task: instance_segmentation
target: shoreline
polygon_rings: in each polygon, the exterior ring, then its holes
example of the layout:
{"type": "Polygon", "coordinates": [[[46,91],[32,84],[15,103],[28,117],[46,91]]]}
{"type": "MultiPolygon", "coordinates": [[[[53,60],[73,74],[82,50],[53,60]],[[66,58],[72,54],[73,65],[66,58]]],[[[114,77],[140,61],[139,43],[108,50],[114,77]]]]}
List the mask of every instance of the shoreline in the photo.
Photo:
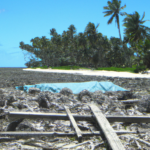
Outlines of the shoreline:
{"type": "Polygon", "coordinates": [[[95,76],[99,76],[114,77],[129,78],[150,78],[150,71],[147,71],[149,72],[145,74],[135,73],[125,72],[109,71],[105,71],[89,70],[65,70],[49,69],[44,69],[36,68],[38,69],[25,68],[27,69],[23,69],[23,71],[29,71],[38,72],[53,73],[62,73],[71,74],[82,75],[95,76]]]}

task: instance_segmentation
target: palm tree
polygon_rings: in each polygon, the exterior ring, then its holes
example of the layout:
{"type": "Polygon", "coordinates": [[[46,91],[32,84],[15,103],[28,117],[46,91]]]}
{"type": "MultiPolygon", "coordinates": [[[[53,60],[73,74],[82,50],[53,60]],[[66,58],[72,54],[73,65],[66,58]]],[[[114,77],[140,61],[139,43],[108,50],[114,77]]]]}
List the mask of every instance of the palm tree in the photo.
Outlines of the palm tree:
{"type": "Polygon", "coordinates": [[[84,32],[89,42],[91,48],[92,46],[94,49],[95,44],[97,40],[97,32],[98,34],[97,28],[98,28],[100,24],[97,24],[97,26],[94,25],[96,24],[89,22],[86,27],[84,32]]]}
{"type": "Polygon", "coordinates": [[[103,12],[104,13],[105,13],[104,17],[112,15],[110,19],[108,20],[108,24],[112,23],[112,22],[115,17],[115,20],[117,24],[119,32],[120,40],[121,40],[120,26],[119,21],[119,15],[123,15],[122,16],[126,13],[120,12],[120,11],[124,9],[126,6],[127,5],[125,5],[121,7],[120,4],[121,6],[121,1],[119,0],[120,1],[116,0],[112,0],[111,2],[109,1],[107,2],[108,6],[106,6],[102,7],[106,10],[108,10],[103,12]]]}
{"type": "Polygon", "coordinates": [[[139,13],[135,11],[133,14],[126,14],[126,18],[122,21],[124,22],[123,26],[127,27],[124,30],[124,32],[126,36],[130,42],[131,43],[139,42],[139,41],[144,39],[146,38],[150,38],[150,28],[147,27],[143,25],[146,21],[149,21],[147,20],[143,21],[145,20],[143,20],[145,16],[145,12],[144,12],[142,17],[140,20],[140,16],[139,13]]]}
{"type": "Polygon", "coordinates": [[[136,61],[137,65],[141,65],[143,63],[144,59],[143,55],[147,54],[146,53],[144,50],[144,45],[141,43],[145,43],[143,42],[147,40],[146,39],[150,40],[150,28],[143,25],[146,21],[149,21],[147,20],[143,20],[145,16],[145,12],[144,12],[142,17],[140,20],[140,16],[139,13],[135,11],[133,14],[126,14],[126,18],[122,21],[124,22],[123,26],[127,27],[124,30],[125,35],[127,38],[129,43],[136,53],[137,56],[136,57],[137,63],[136,61]]]}

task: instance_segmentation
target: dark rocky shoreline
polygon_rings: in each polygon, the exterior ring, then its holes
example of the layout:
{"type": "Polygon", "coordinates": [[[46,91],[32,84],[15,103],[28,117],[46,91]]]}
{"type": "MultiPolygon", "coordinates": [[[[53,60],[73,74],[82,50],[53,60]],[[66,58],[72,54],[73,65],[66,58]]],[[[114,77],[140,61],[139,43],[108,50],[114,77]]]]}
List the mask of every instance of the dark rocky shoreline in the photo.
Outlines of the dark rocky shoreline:
{"type": "Polygon", "coordinates": [[[0,88],[4,88],[11,87],[15,88],[15,86],[19,86],[36,84],[41,83],[48,83],[67,82],[75,82],[94,81],[109,81],[114,83],[115,84],[127,89],[127,90],[140,91],[145,91],[150,92],[150,79],[146,78],[125,78],[113,77],[97,76],[93,76],[73,74],[68,74],[62,73],[64,74],[56,73],[51,73],[39,72],[23,71],[22,68],[0,68],[0,88]]]}
{"type": "MultiPolygon", "coordinates": [[[[129,116],[134,115],[149,115],[150,109],[150,79],[132,78],[118,78],[99,76],[90,76],[70,74],[50,73],[23,71],[22,68],[0,68],[0,132],[7,131],[40,131],[55,132],[59,131],[64,132],[70,132],[74,130],[70,126],[69,121],[45,119],[28,119],[24,118],[20,120],[14,120],[5,118],[5,112],[10,111],[11,112],[15,111],[20,112],[33,112],[66,113],[64,107],[65,105],[69,108],[71,112],[81,115],[92,115],[89,106],[90,103],[95,103],[99,108],[103,114],[108,115],[125,115],[129,116]],[[33,91],[28,93],[19,90],[15,90],[15,86],[19,86],[43,83],[71,82],[83,82],[86,81],[109,81],[124,88],[128,90],[128,91],[109,92],[103,93],[99,91],[92,93],[88,91],[83,91],[77,95],[73,94],[70,90],[65,88],[59,93],[43,92],[38,91],[30,90],[33,91]],[[119,100],[125,100],[127,99],[138,99],[141,101],[137,104],[133,105],[125,105],[119,100]]],[[[23,149],[51,149],[63,149],[65,144],[67,145],[74,143],[78,145],[76,137],[72,138],[66,137],[59,138],[55,137],[36,137],[35,138],[29,137],[27,140],[23,138],[16,139],[16,137],[11,138],[9,137],[0,137],[0,148],[7,149],[12,149],[12,144],[14,149],[20,149],[20,147],[23,149]],[[11,141],[9,142],[4,140],[4,143],[2,140],[7,138],[11,141]]],[[[150,123],[132,123],[128,124],[124,123],[115,122],[110,124],[114,130],[126,130],[131,131],[140,132],[144,131],[144,134],[141,133],[133,135],[132,134],[120,135],[119,137],[123,144],[126,150],[136,150],[139,145],[137,145],[139,138],[146,141],[146,142],[150,141],[150,135],[148,132],[150,127],[150,123]]],[[[89,140],[89,144],[82,146],[76,146],[80,149],[90,149],[94,145],[97,150],[105,150],[105,145],[97,147],[103,140],[100,136],[89,137],[83,138],[83,142],[89,140]]],[[[78,121],[77,123],[80,128],[86,130],[92,129],[92,131],[100,131],[97,127],[90,123],[85,121],[78,121]]],[[[149,149],[146,145],[142,146],[143,149],[149,149]]]]}

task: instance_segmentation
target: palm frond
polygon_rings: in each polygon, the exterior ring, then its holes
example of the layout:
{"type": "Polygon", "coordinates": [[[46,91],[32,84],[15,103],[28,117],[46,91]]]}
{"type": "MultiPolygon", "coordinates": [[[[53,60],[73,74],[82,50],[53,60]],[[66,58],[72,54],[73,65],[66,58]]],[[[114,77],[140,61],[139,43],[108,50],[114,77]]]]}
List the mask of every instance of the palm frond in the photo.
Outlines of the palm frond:
{"type": "Polygon", "coordinates": [[[119,9],[122,10],[125,8],[126,8],[126,4],[119,9]]]}
{"type": "Polygon", "coordinates": [[[140,24],[142,24],[146,22],[146,21],[150,21],[150,20],[146,20],[144,21],[140,21],[140,24]]]}
{"type": "Polygon", "coordinates": [[[124,16],[128,13],[124,12],[120,12],[121,17],[122,16],[124,16]]]}
{"type": "Polygon", "coordinates": [[[103,9],[110,10],[110,8],[108,6],[104,6],[103,9]]]}
{"type": "Polygon", "coordinates": [[[109,24],[112,23],[113,20],[116,14],[114,13],[108,21],[107,23],[109,24]]]}
{"type": "Polygon", "coordinates": [[[107,13],[103,16],[105,17],[110,15],[114,12],[112,11],[106,11],[102,13],[107,13]]]}
{"type": "Polygon", "coordinates": [[[95,28],[97,29],[99,27],[100,23],[99,22],[95,28]]]}
{"type": "Polygon", "coordinates": [[[145,12],[144,11],[141,21],[143,20],[145,16],[145,12]]]}
{"type": "Polygon", "coordinates": [[[107,4],[110,5],[113,3],[109,1],[108,0],[107,4]]]}

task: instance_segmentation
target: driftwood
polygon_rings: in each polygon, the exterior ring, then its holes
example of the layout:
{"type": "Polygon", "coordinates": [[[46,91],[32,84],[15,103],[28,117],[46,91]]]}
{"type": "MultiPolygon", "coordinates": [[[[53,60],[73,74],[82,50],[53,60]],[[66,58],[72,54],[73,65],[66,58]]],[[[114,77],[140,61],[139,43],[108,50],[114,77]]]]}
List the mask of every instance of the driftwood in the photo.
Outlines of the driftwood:
{"type": "Polygon", "coordinates": [[[98,143],[98,144],[94,146],[92,150],[94,150],[100,146],[104,144],[104,142],[100,143],[98,143]]]}
{"type": "Polygon", "coordinates": [[[77,124],[70,111],[66,106],[65,109],[70,120],[71,124],[75,130],[79,141],[80,143],[82,139],[82,133],[78,126],[77,125],[77,124]]]}
{"type": "Polygon", "coordinates": [[[150,116],[106,116],[106,118],[107,118],[109,122],[119,122],[134,123],[150,123],[150,116]]]}
{"type": "Polygon", "coordinates": [[[138,148],[138,150],[141,150],[142,148],[138,141],[136,139],[135,142],[138,148]]]}
{"type": "Polygon", "coordinates": [[[140,100],[138,99],[129,99],[127,100],[119,100],[119,102],[121,102],[125,104],[132,104],[140,102],[140,100]]]}
{"type": "MultiPolygon", "coordinates": [[[[68,120],[68,118],[67,114],[61,113],[46,113],[30,112],[5,112],[6,115],[8,115],[8,117],[13,118],[11,117],[20,118],[27,118],[31,119],[40,118],[45,118],[55,120],[68,120]]],[[[120,122],[137,123],[150,123],[150,116],[106,116],[106,118],[107,118],[109,122],[120,122]]],[[[95,122],[95,118],[91,115],[84,115],[72,114],[72,116],[73,116],[75,120],[82,121],[87,120],[85,121],[90,121],[95,122]]]]}
{"type": "Polygon", "coordinates": [[[45,146],[39,143],[25,143],[25,145],[28,145],[42,148],[46,150],[53,150],[55,149],[51,146],[45,146]]]}
{"type": "Polygon", "coordinates": [[[97,106],[93,104],[91,104],[89,105],[93,113],[100,128],[104,134],[104,135],[108,142],[110,147],[112,148],[110,149],[117,150],[125,150],[123,145],[122,144],[120,140],[115,132],[106,118],[97,106]]]}
{"type": "MultiPolygon", "coordinates": [[[[53,136],[57,136],[59,137],[66,136],[76,136],[76,133],[74,132],[64,133],[66,132],[32,132],[28,131],[30,132],[26,131],[27,132],[22,131],[16,132],[18,131],[9,132],[11,131],[7,132],[9,131],[5,132],[0,132],[0,136],[17,136],[26,137],[30,136],[32,137],[36,136],[34,137],[39,136],[51,136],[49,137],[53,136]]],[[[92,136],[97,135],[97,136],[101,135],[101,132],[99,131],[88,132],[82,131],[82,135],[85,136],[92,136]]],[[[137,132],[135,131],[129,131],[123,130],[121,131],[115,131],[115,133],[119,135],[124,134],[137,134],[137,132]]],[[[143,133],[145,132],[141,132],[139,133],[143,133]]]]}
{"type": "Polygon", "coordinates": [[[144,140],[137,138],[139,139],[135,139],[142,143],[148,145],[146,146],[150,147],[150,143],[144,140]]]}
{"type": "MultiPolygon", "coordinates": [[[[32,119],[39,118],[43,118],[55,120],[68,120],[68,115],[64,113],[47,113],[31,112],[5,112],[6,115],[8,115],[8,117],[13,118],[11,117],[20,118],[27,118],[32,119]]],[[[92,115],[87,115],[81,116],[83,115],[72,114],[72,115],[75,119],[76,120],[81,121],[85,120],[87,121],[91,121],[93,120],[94,122],[93,117],[92,115]]]]}
{"type": "Polygon", "coordinates": [[[82,145],[86,144],[90,144],[91,141],[84,141],[86,142],[82,142],[82,143],[71,146],[67,146],[63,148],[71,149],[69,148],[75,148],[82,145]]]}
{"type": "Polygon", "coordinates": [[[0,137],[0,142],[5,142],[9,141],[16,140],[15,138],[7,137],[0,137]]]}

